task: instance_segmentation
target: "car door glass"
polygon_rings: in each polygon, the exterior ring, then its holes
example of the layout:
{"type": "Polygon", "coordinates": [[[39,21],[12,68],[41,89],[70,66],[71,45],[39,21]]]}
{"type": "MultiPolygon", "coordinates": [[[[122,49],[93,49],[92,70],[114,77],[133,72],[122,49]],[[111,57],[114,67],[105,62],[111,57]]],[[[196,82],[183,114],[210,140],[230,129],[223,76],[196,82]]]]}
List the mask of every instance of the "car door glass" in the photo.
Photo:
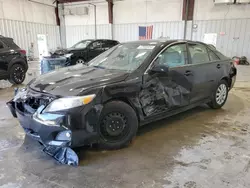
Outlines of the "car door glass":
{"type": "Polygon", "coordinates": [[[84,40],[86,41],[81,41],[76,44],[71,47],[73,48],[86,48],[91,41],[88,41],[84,40]]]}
{"type": "Polygon", "coordinates": [[[192,64],[199,64],[206,63],[210,61],[209,58],[208,54],[207,49],[204,45],[200,44],[188,44],[188,47],[190,54],[192,62],[192,64]]]}
{"type": "Polygon", "coordinates": [[[157,63],[164,65],[166,65],[170,67],[176,67],[185,65],[187,54],[186,48],[186,44],[176,44],[178,45],[174,45],[168,48],[164,51],[158,56],[157,63]]]}
{"type": "Polygon", "coordinates": [[[213,52],[209,49],[208,48],[208,52],[210,60],[211,61],[217,61],[221,59],[213,52]]]}
{"type": "Polygon", "coordinates": [[[111,48],[112,47],[110,43],[110,41],[103,41],[101,45],[102,45],[102,49],[105,50],[107,50],[111,48]]]}
{"type": "Polygon", "coordinates": [[[102,47],[102,42],[98,41],[94,42],[93,42],[90,47],[90,49],[97,50],[101,49],[102,47]]]}
{"type": "Polygon", "coordinates": [[[118,44],[118,42],[116,41],[111,41],[110,44],[111,48],[112,47],[118,44]]]}

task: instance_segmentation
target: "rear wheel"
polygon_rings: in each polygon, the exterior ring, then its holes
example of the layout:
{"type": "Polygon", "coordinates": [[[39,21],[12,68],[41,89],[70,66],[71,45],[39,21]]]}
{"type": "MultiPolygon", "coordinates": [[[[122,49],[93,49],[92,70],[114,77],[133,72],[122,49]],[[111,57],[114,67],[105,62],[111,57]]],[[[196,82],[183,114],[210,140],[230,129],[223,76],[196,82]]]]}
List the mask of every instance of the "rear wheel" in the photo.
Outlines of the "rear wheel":
{"type": "Polygon", "coordinates": [[[76,64],[84,64],[86,62],[82,59],[80,58],[76,60],[76,64]]]}
{"type": "Polygon", "coordinates": [[[26,72],[24,66],[23,66],[19,64],[15,64],[11,67],[10,72],[9,79],[10,83],[15,84],[20,84],[25,80],[26,72]]]}
{"type": "Polygon", "coordinates": [[[218,85],[217,88],[213,94],[212,99],[213,100],[209,103],[208,104],[211,108],[216,109],[218,109],[222,107],[226,102],[228,95],[228,84],[226,80],[221,80],[218,85]]]}
{"type": "Polygon", "coordinates": [[[113,101],[106,104],[103,109],[98,128],[100,129],[98,130],[100,137],[100,142],[99,144],[101,148],[110,149],[119,149],[124,147],[128,145],[136,135],[136,134],[138,127],[138,120],[135,112],[132,107],[125,103],[120,101],[113,101]]]}

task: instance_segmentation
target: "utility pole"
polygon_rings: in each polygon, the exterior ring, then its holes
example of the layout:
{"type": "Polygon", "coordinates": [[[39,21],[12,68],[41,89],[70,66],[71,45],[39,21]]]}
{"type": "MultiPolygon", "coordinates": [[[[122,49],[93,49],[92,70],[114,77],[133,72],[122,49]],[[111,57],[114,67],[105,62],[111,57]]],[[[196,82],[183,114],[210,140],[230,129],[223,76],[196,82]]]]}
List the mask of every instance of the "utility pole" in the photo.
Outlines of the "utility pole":
{"type": "Polygon", "coordinates": [[[185,16],[184,29],[184,39],[186,39],[187,27],[188,16],[189,8],[189,0],[185,0],[186,4],[185,12],[185,16]]]}
{"type": "Polygon", "coordinates": [[[88,3],[94,7],[94,21],[95,27],[94,25],[95,29],[95,39],[97,39],[97,22],[96,9],[96,5],[91,3],[88,3]]]}

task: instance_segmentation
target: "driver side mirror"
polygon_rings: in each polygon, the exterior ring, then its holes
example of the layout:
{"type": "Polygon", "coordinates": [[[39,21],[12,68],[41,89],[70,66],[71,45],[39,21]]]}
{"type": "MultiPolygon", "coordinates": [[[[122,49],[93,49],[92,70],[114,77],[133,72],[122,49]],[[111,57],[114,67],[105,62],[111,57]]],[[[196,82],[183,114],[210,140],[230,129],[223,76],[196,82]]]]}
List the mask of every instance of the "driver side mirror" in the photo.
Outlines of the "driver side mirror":
{"type": "Polygon", "coordinates": [[[169,67],[165,65],[157,64],[153,66],[149,71],[150,74],[157,74],[155,73],[162,74],[168,74],[169,70],[169,67]]]}
{"type": "Polygon", "coordinates": [[[93,44],[92,46],[91,44],[89,47],[89,50],[93,50],[94,48],[93,44]]]}

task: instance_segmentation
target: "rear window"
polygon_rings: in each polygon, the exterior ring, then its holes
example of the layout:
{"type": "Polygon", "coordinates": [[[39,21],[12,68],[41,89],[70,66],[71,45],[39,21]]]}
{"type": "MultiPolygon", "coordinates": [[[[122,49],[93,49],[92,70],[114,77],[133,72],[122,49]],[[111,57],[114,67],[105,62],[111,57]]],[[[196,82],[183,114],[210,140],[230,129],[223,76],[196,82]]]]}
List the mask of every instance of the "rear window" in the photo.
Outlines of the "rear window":
{"type": "Polygon", "coordinates": [[[112,47],[120,43],[116,42],[118,41],[114,41],[110,40],[110,41],[105,42],[112,47]]]}
{"type": "Polygon", "coordinates": [[[116,45],[120,43],[117,41],[111,41],[112,45],[116,45]]]}
{"type": "Polygon", "coordinates": [[[213,50],[218,57],[222,60],[228,60],[229,58],[218,51],[217,50],[213,50]]]}
{"type": "Polygon", "coordinates": [[[217,61],[221,59],[219,58],[218,55],[215,54],[215,52],[209,49],[208,48],[208,52],[210,60],[211,61],[217,61]]]}
{"type": "Polygon", "coordinates": [[[3,38],[1,39],[5,44],[6,45],[11,48],[17,49],[21,48],[19,46],[15,44],[12,38],[3,38]]]}
{"type": "Polygon", "coordinates": [[[208,48],[216,54],[219,58],[219,59],[224,60],[228,60],[229,58],[224,55],[220,52],[214,47],[212,47],[209,45],[208,44],[208,48]]]}

